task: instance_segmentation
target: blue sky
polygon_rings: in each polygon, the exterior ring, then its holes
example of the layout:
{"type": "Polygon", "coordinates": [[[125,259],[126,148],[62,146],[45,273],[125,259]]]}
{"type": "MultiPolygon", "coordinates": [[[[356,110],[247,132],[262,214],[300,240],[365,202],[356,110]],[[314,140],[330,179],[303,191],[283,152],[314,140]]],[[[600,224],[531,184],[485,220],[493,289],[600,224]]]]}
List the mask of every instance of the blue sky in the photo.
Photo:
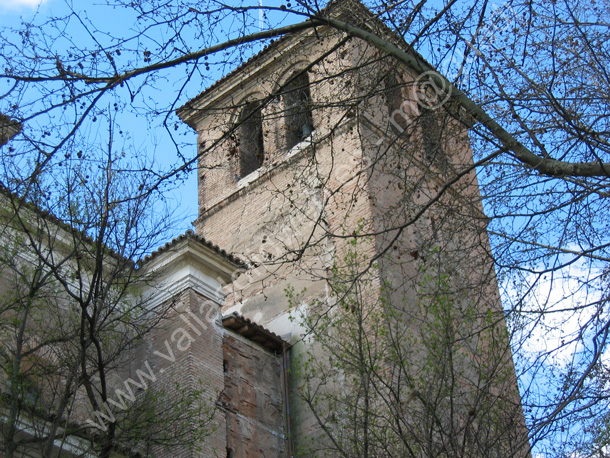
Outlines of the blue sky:
{"type": "MultiPolygon", "coordinates": [[[[118,148],[128,146],[134,151],[153,159],[161,167],[169,168],[176,160],[176,153],[166,154],[166,151],[175,151],[168,135],[161,129],[150,129],[150,124],[146,117],[131,114],[126,111],[121,114],[121,128],[125,133],[122,139],[123,145],[117,145],[118,148]]],[[[48,17],[64,15],[67,11],[66,4],[63,0],[0,0],[0,26],[3,30],[7,27],[18,28],[21,22],[34,21],[39,22],[48,17]]],[[[196,174],[193,170],[187,176],[183,176],[173,189],[168,190],[166,194],[170,200],[170,204],[175,210],[176,223],[173,235],[177,235],[192,227],[191,222],[197,217],[197,191],[196,174]]],[[[101,8],[94,2],[88,2],[86,13],[90,19],[94,17],[96,25],[105,24],[104,30],[112,33],[113,29],[124,32],[130,25],[130,18],[122,11],[113,10],[107,7],[101,8]]],[[[196,135],[192,132],[180,140],[186,140],[190,145],[182,148],[181,153],[188,157],[192,157],[195,153],[195,145],[196,135]]],[[[98,132],[93,131],[89,134],[100,138],[100,142],[104,141],[106,135],[107,125],[97,126],[98,132]]],[[[167,86],[171,88],[171,82],[167,81],[167,86]]]]}
{"type": "Polygon", "coordinates": [[[39,4],[44,3],[49,0],[0,0],[0,6],[3,10],[18,11],[29,11],[36,8],[39,4]]]}
{"type": "MultiPolygon", "coordinates": [[[[120,127],[120,135],[116,135],[115,148],[129,150],[132,154],[154,160],[155,168],[169,170],[196,155],[196,133],[180,122],[173,112],[167,116],[167,127],[161,126],[166,114],[155,116],[150,114],[157,108],[162,112],[175,101],[182,82],[187,81],[183,67],[166,71],[152,84],[146,85],[136,101],[126,105],[114,113],[114,120],[120,127]]],[[[79,20],[71,19],[64,38],[61,34],[51,41],[54,49],[59,49],[59,55],[65,54],[64,50],[71,46],[87,45],[92,49],[96,48],[85,27],[98,28],[96,38],[102,38],[106,44],[112,43],[112,36],[128,36],[137,37],[134,42],[140,41],[133,9],[112,8],[90,0],[73,3],[75,9],[79,11],[79,20]]],[[[9,36],[7,28],[18,28],[21,21],[40,23],[51,17],[64,17],[69,10],[65,0],[0,0],[0,25],[9,36]]],[[[197,215],[197,186],[195,170],[181,175],[171,184],[166,183],[166,197],[170,200],[169,205],[175,212],[176,225],[172,235],[176,236],[190,228],[197,215]]],[[[232,68],[230,64],[211,65],[205,72],[205,82],[201,80],[201,75],[192,76],[187,87],[172,108],[177,108],[232,68]]],[[[108,139],[108,124],[98,122],[87,126],[87,141],[103,145],[108,139]]],[[[165,31],[161,27],[147,30],[147,38],[154,47],[155,40],[163,41],[165,31]]],[[[126,91],[117,90],[116,99],[110,98],[101,103],[109,106],[120,97],[128,101],[130,94],[126,91]]],[[[232,24],[219,23],[220,34],[230,33],[232,24]]],[[[196,33],[191,30],[182,30],[185,42],[189,42],[189,34],[196,33]]],[[[43,118],[35,121],[45,125],[55,120],[43,118]]],[[[214,40],[214,31],[205,31],[207,38],[214,40]]],[[[250,51],[255,53],[262,46],[256,43],[250,51]]],[[[252,13],[256,16],[251,23],[258,24],[258,14],[252,13]]],[[[194,44],[201,40],[193,39],[194,44]]]]}

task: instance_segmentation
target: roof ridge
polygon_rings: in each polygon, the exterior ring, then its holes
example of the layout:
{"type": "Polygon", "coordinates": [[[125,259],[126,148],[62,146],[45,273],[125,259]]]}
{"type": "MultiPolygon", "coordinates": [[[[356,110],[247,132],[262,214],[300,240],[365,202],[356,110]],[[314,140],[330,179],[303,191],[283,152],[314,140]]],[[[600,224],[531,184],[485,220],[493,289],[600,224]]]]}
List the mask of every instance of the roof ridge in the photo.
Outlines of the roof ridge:
{"type": "Polygon", "coordinates": [[[256,343],[271,351],[278,353],[288,347],[289,343],[280,336],[261,325],[237,312],[232,312],[231,314],[222,316],[221,321],[224,327],[242,336],[243,337],[256,343]]]}
{"type": "Polygon", "coordinates": [[[191,229],[189,229],[184,233],[179,235],[158,248],[154,251],[138,261],[139,266],[149,262],[163,253],[185,240],[190,239],[194,240],[212,250],[233,264],[240,267],[246,267],[247,263],[235,255],[223,249],[219,246],[209,241],[202,236],[198,234],[191,229]]]}

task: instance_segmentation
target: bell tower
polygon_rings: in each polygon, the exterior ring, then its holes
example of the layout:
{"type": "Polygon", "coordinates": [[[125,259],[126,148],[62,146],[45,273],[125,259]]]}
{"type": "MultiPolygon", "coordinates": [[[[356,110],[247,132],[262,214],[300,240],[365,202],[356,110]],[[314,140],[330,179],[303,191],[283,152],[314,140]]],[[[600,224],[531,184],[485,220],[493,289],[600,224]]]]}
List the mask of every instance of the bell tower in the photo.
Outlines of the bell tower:
{"type": "MultiPolygon", "coordinates": [[[[324,26],[282,37],[178,110],[179,116],[197,132],[199,149],[199,216],[195,223],[197,234],[248,261],[250,268],[227,284],[223,315],[238,314],[289,341],[294,365],[301,354],[313,354],[327,360],[329,351],[312,345],[312,316],[319,312],[321,319],[356,309],[343,300],[359,288],[360,302],[384,315],[383,341],[407,345],[410,361],[405,369],[384,359],[385,373],[404,370],[404,377],[387,385],[411,380],[392,403],[408,418],[442,418],[441,430],[463,430],[480,381],[490,375],[480,372],[493,366],[502,379],[490,391],[503,394],[503,400],[475,421],[478,433],[505,428],[496,444],[519,454],[527,442],[511,354],[486,231],[486,225],[468,137],[469,115],[449,97],[439,99],[426,91],[426,77],[363,42],[324,26]],[[444,379],[426,366],[433,360],[443,366],[451,351],[457,352],[451,370],[461,379],[458,395],[433,412],[412,399],[423,398],[422,390],[447,389],[444,379]],[[437,356],[432,333],[442,328],[448,353],[437,356]],[[444,418],[451,403],[459,404],[460,420],[444,418]],[[494,412],[502,404],[501,421],[494,412]]],[[[304,382],[295,370],[289,383],[294,407],[289,419],[295,441],[321,433],[319,421],[296,391],[304,382]]],[[[338,1],[332,13],[399,45],[405,45],[357,1],[338,1]]],[[[439,452],[422,448],[424,454],[439,452]]],[[[362,328],[375,333],[370,324],[362,328]]]]}
{"type": "Polygon", "coordinates": [[[412,69],[399,65],[365,43],[320,27],[280,39],[181,108],[177,114],[197,132],[200,158],[198,172],[199,216],[195,223],[197,233],[219,246],[248,260],[251,266],[249,273],[233,280],[224,312],[238,312],[284,336],[297,331],[287,321],[286,287],[307,291],[306,296],[315,299],[327,295],[327,278],[350,244],[350,234],[359,240],[359,250],[378,266],[382,283],[392,286],[403,301],[413,296],[420,263],[432,260],[432,252],[444,251],[446,264],[450,252],[460,251],[463,258],[465,242],[476,245],[468,262],[484,263],[488,274],[491,266],[489,258],[482,259],[477,250],[489,251],[482,208],[467,133],[467,117],[459,108],[423,102],[419,93],[422,77],[412,69]],[[449,220],[448,209],[460,214],[460,224],[449,220]]]}

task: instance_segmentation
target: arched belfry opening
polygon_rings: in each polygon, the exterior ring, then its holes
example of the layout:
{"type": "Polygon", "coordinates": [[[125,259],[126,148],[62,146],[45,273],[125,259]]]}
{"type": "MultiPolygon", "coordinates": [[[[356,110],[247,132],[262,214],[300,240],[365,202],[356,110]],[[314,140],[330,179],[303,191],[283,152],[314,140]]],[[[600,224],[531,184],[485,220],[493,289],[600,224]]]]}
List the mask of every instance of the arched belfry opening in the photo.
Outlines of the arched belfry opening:
{"type": "Polygon", "coordinates": [[[259,101],[252,101],[245,104],[238,118],[237,133],[239,148],[239,178],[243,178],[261,167],[264,161],[264,144],[262,122],[262,103],[259,101]]]}
{"type": "Polygon", "coordinates": [[[434,109],[423,106],[420,109],[420,115],[419,119],[422,133],[424,157],[430,162],[438,160],[442,157],[442,135],[444,127],[439,118],[439,114],[434,109]]]}
{"type": "Polygon", "coordinates": [[[311,108],[311,98],[309,77],[306,71],[292,77],[290,81],[286,86],[283,95],[283,99],[285,112],[286,140],[285,148],[289,149],[308,137],[313,130],[313,120],[311,108]]]}
{"type": "Polygon", "coordinates": [[[401,135],[405,132],[408,127],[409,121],[405,114],[403,107],[405,99],[400,81],[395,72],[396,71],[390,70],[384,77],[382,83],[384,86],[384,98],[390,121],[389,123],[392,127],[394,134],[401,135]]]}

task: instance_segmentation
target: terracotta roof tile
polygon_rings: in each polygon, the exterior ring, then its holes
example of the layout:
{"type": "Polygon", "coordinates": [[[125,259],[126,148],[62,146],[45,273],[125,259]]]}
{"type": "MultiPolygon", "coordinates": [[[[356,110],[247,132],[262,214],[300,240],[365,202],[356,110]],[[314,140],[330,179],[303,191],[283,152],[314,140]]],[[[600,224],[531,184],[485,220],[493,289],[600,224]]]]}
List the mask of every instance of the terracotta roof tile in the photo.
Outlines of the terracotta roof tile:
{"type": "Polygon", "coordinates": [[[149,262],[154,258],[176,246],[178,244],[185,240],[190,239],[195,240],[198,242],[211,249],[233,264],[240,267],[246,267],[247,265],[243,260],[221,248],[217,245],[210,242],[203,237],[197,234],[193,231],[189,229],[185,233],[180,235],[156,250],[139,261],[139,264],[143,264],[149,262]]]}
{"type": "Polygon", "coordinates": [[[279,353],[290,344],[279,336],[251,320],[235,312],[229,315],[223,316],[221,320],[224,327],[256,343],[273,352],[279,353]]]}

